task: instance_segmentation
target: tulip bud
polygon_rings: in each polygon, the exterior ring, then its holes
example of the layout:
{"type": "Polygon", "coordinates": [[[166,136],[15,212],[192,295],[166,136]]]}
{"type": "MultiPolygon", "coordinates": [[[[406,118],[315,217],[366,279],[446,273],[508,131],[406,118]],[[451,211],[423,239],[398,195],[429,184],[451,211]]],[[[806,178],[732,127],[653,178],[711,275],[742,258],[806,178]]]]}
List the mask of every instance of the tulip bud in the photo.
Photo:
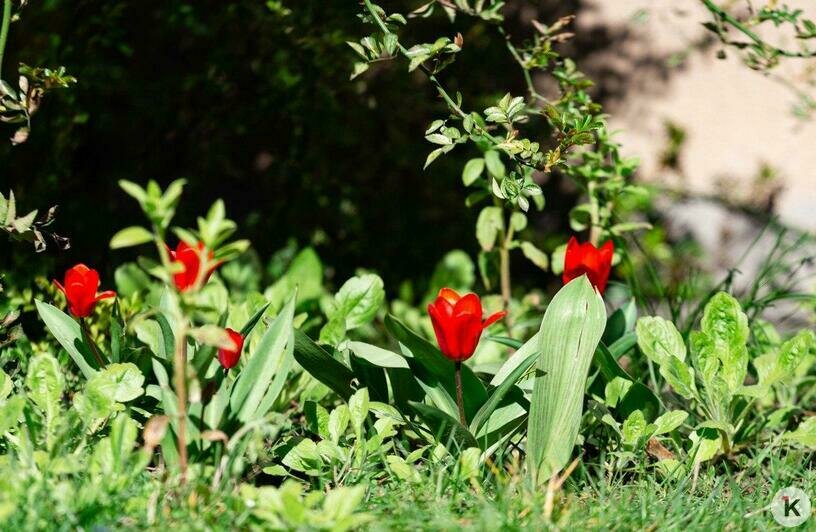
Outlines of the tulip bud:
{"type": "Polygon", "coordinates": [[[590,282],[600,294],[604,294],[610,272],[614,251],[614,245],[612,241],[608,241],[598,249],[590,242],[580,244],[574,236],[568,243],[565,255],[565,261],[562,279],[564,284],[582,275],[587,275],[590,282]]]}
{"type": "Polygon", "coordinates": [[[68,303],[69,312],[76,318],[84,318],[91,315],[98,301],[116,296],[115,291],[105,291],[97,294],[100,283],[99,275],[97,271],[83,264],[78,264],[66,271],[63,284],[56,280],[52,281],[64,294],[68,303]]]}
{"type": "Polygon", "coordinates": [[[506,315],[504,311],[495,313],[483,321],[482,317],[483,311],[480,299],[476,294],[469,294],[462,296],[450,288],[442,288],[435,301],[428,306],[428,312],[431,318],[438,344],[443,355],[455,362],[461,362],[471,357],[475,351],[483,330],[506,315]]]}

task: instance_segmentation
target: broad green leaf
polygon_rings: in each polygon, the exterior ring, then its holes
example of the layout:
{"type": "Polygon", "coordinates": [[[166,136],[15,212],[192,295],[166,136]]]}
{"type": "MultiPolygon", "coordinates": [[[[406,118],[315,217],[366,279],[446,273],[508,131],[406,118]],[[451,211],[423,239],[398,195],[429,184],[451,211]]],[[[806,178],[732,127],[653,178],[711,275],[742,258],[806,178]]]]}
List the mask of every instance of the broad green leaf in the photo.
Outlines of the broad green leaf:
{"type": "Polygon", "coordinates": [[[329,316],[329,323],[321,331],[320,342],[336,345],[340,342],[347,331],[361,326],[373,320],[382,304],[385,297],[382,278],[374,274],[367,274],[354,277],[345,282],[334,298],[334,307],[329,316]]]}
{"type": "Polygon", "coordinates": [[[29,361],[26,379],[26,386],[29,391],[29,396],[50,421],[58,414],[60,399],[65,387],[63,376],[58,361],[49,354],[40,354],[35,356],[29,361]]]}
{"type": "Polygon", "coordinates": [[[349,424],[351,417],[350,410],[347,405],[343,404],[334,409],[329,415],[327,427],[329,437],[332,442],[337,443],[345,432],[349,424]]]}
{"type": "Polygon", "coordinates": [[[60,344],[68,353],[77,365],[85,378],[90,379],[96,372],[90,361],[94,358],[82,337],[82,333],[79,325],[74,319],[50,304],[35,299],[35,304],[40,317],[60,344]]]}
{"type": "Polygon", "coordinates": [[[521,250],[525,257],[542,270],[547,271],[549,267],[549,259],[546,253],[545,253],[529,242],[525,241],[521,243],[521,250]]]}
{"type": "Polygon", "coordinates": [[[813,449],[816,449],[816,417],[811,416],[800,423],[796,430],[784,433],[783,437],[785,440],[794,442],[813,449]]]}
{"type": "Polygon", "coordinates": [[[682,361],[686,359],[686,348],[682,336],[673,323],[660,317],[643,317],[638,319],[636,327],[638,345],[643,353],[655,363],[662,364],[670,357],[675,357],[682,361]]]}
{"type": "Polygon", "coordinates": [[[484,170],[485,164],[485,160],[482,158],[475,158],[468,161],[465,166],[462,173],[462,180],[465,186],[469,186],[478,180],[484,170]]]}
{"type": "Polygon", "coordinates": [[[12,431],[18,425],[19,421],[23,414],[26,403],[25,397],[21,395],[15,395],[0,405],[0,438],[6,431],[12,431]]]}
{"type": "Polygon", "coordinates": [[[270,325],[248,362],[241,370],[235,383],[230,398],[230,408],[240,421],[245,422],[262,417],[271,407],[284,385],[293,361],[294,344],[292,323],[296,296],[294,294],[284,308],[270,325]]]}
{"type": "Polygon", "coordinates": [[[361,438],[363,433],[363,427],[369,411],[369,396],[367,388],[361,388],[354,393],[348,400],[350,419],[353,429],[358,438],[361,438]]]}
{"type": "Polygon", "coordinates": [[[687,412],[680,410],[674,410],[666,413],[657,418],[654,422],[656,428],[654,432],[655,435],[659,435],[671,432],[681,426],[688,416],[687,412]]]}
{"type": "MultiPolygon", "coordinates": [[[[628,416],[636,410],[641,410],[648,421],[657,415],[660,408],[660,403],[657,397],[651,389],[640,382],[636,381],[618,364],[617,360],[608,348],[600,341],[593,358],[593,363],[599,370],[603,379],[608,384],[619,379],[624,379],[632,384],[626,387],[624,395],[618,398],[618,402],[615,408],[622,416],[628,416]]],[[[634,335],[632,336],[632,345],[634,345],[634,335]]],[[[622,388],[626,385],[618,384],[622,388]]]]}
{"type": "Polygon", "coordinates": [[[561,470],[568,462],[575,444],[582,415],[583,399],[589,366],[603,332],[606,321],[606,311],[603,300],[584,275],[565,285],[551,301],[543,318],[540,335],[541,345],[528,422],[528,469],[536,480],[540,482],[550,478],[553,473],[561,470]]]}
{"type": "Polygon", "coordinates": [[[493,249],[499,232],[504,232],[504,221],[501,207],[495,206],[489,206],[482,209],[477,220],[476,229],[476,236],[479,243],[484,251],[489,251],[493,249]]]}
{"type": "MultiPolygon", "coordinates": [[[[123,410],[123,407],[120,403],[132,400],[142,395],[143,389],[144,377],[136,366],[130,362],[123,364],[111,364],[91,378],[88,382],[83,392],[74,395],[74,406],[84,420],[88,423],[109,416],[115,412],[123,410]]],[[[168,415],[172,413],[165,411],[168,415]]]]}
{"type": "Polygon", "coordinates": [[[633,381],[617,376],[610,381],[606,383],[604,390],[605,403],[608,407],[612,408],[616,407],[623,397],[625,397],[633,385],[633,381]]]}
{"type": "Polygon", "coordinates": [[[669,384],[678,394],[687,399],[695,398],[697,394],[694,376],[694,370],[679,359],[675,357],[669,357],[664,364],[660,365],[660,373],[669,384]]]}
{"type": "Polygon", "coordinates": [[[348,342],[347,346],[356,356],[375,366],[383,368],[399,368],[408,369],[409,366],[405,358],[394,352],[369,344],[361,342],[348,342]]]}
{"type": "Polygon", "coordinates": [[[453,289],[460,292],[467,292],[471,289],[475,281],[475,266],[468,254],[461,250],[452,250],[445,255],[437,264],[434,269],[424,301],[429,301],[434,299],[441,288],[446,287],[453,289]]]}
{"type": "Polygon", "coordinates": [[[622,428],[622,439],[623,443],[631,446],[635,446],[640,438],[646,435],[647,431],[647,423],[642,412],[640,410],[636,410],[631,414],[630,414],[624,422],[622,428]]]}
{"type": "Polygon", "coordinates": [[[694,463],[700,463],[712,459],[719,453],[722,447],[722,441],[716,431],[703,429],[703,437],[697,431],[690,434],[690,438],[694,444],[693,449],[694,463]]]}
{"type": "Polygon", "coordinates": [[[297,290],[298,302],[312,300],[324,293],[323,280],[323,267],[319,257],[312,247],[307,247],[300,251],[292,261],[286,273],[265,291],[264,295],[274,310],[278,311],[289,298],[293,291],[297,290]]]}
{"type": "Polygon", "coordinates": [[[13,390],[13,382],[11,378],[0,368],[0,401],[4,400],[10,395],[13,390]]]}
{"type": "Polygon", "coordinates": [[[763,396],[768,387],[781,381],[785,381],[793,377],[797,369],[805,358],[816,346],[816,334],[810,330],[803,330],[787,341],[775,352],[766,353],[754,359],[753,364],[756,370],[759,381],[758,385],[746,388],[756,388],[758,393],[748,395],[763,396]]]}
{"type": "Polygon", "coordinates": [[[131,401],[143,395],[144,391],[142,387],[145,379],[144,376],[135,364],[129,363],[119,363],[108,365],[93,377],[92,381],[89,382],[88,387],[95,386],[99,392],[103,393],[114,401],[121,403],[131,401]]]}
{"type": "Polygon", "coordinates": [[[289,450],[282,460],[283,464],[290,468],[313,476],[318,474],[323,463],[315,443],[309,439],[302,439],[298,444],[289,450]]]}
{"type": "Polygon", "coordinates": [[[491,176],[499,180],[503,179],[506,173],[505,165],[501,160],[499,152],[495,150],[488,150],[484,156],[485,163],[488,171],[491,176]]]}
{"type": "Polygon", "coordinates": [[[351,383],[355,377],[349,368],[336,359],[315,343],[303,332],[295,329],[294,357],[300,366],[315,378],[333,390],[342,398],[347,400],[353,393],[351,383]]]}
{"type": "Polygon", "coordinates": [[[537,360],[539,353],[532,353],[507,376],[495,390],[490,394],[488,399],[476,414],[470,424],[469,429],[473,434],[477,434],[482,426],[501,403],[502,400],[521,377],[537,360]]]}
{"type": "Polygon", "coordinates": [[[723,291],[713,296],[706,306],[701,323],[701,330],[695,344],[701,348],[697,357],[706,360],[716,356],[720,363],[718,375],[726,385],[726,391],[730,395],[741,389],[747,373],[747,366],[749,357],[746,345],[749,333],[747,318],[736,299],[723,291]]]}
{"type": "Polygon", "coordinates": [[[526,228],[527,224],[527,217],[525,214],[516,211],[511,214],[509,224],[512,229],[517,232],[521,231],[526,228]]]}
{"type": "Polygon", "coordinates": [[[117,249],[135,246],[147,243],[153,240],[153,235],[146,229],[140,226],[132,226],[121,230],[114,235],[111,240],[109,245],[111,249],[117,249]]]}

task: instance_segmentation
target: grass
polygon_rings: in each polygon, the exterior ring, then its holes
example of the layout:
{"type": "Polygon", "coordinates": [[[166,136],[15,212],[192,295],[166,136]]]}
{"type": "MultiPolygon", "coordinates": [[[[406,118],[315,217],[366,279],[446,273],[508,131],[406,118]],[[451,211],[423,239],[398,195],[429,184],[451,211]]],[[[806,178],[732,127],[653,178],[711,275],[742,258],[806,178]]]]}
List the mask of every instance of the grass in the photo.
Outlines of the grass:
{"type": "Polygon", "coordinates": [[[812,454],[782,453],[763,459],[735,474],[723,463],[702,468],[695,487],[691,473],[678,479],[665,479],[644,466],[638,471],[600,477],[581,466],[556,497],[552,520],[545,517],[546,489],[532,490],[520,476],[513,476],[500,487],[487,487],[445,479],[442,471],[428,472],[421,482],[412,484],[397,482],[372,486],[364,509],[374,515],[370,530],[640,530],[681,530],[685,531],[740,530],[779,530],[767,508],[776,490],[793,485],[814,493],[816,478],[812,454]]]}

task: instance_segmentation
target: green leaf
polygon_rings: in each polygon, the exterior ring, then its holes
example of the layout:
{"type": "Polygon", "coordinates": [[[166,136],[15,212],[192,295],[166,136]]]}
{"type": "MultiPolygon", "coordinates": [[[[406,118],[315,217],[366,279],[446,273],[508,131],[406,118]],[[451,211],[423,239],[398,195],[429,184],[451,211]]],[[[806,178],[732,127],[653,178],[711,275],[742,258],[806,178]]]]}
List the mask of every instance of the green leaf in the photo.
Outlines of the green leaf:
{"type": "Polygon", "coordinates": [[[636,330],[639,348],[649,359],[658,364],[662,364],[670,357],[675,357],[682,361],[686,359],[686,348],[682,336],[673,323],[660,317],[643,317],[637,320],[636,330]]]}
{"type": "Polygon", "coordinates": [[[323,267],[319,257],[313,248],[307,247],[300,251],[294,258],[285,274],[266,290],[264,294],[274,311],[278,311],[290,297],[294,290],[297,290],[298,303],[318,298],[324,293],[323,280],[323,267]]]}
{"type": "Polygon", "coordinates": [[[495,150],[488,150],[483,157],[488,171],[491,176],[499,180],[504,179],[506,172],[505,165],[501,160],[499,152],[495,150]]]}
{"type": "Polygon", "coordinates": [[[484,251],[489,251],[493,249],[497,237],[499,233],[504,231],[504,222],[501,207],[495,206],[489,206],[482,209],[477,220],[476,229],[476,236],[479,243],[484,251]]]}
{"type": "Polygon", "coordinates": [[[0,368],[0,401],[4,400],[10,395],[13,390],[13,382],[11,378],[0,368]]]}
{"type": "Polygon", "coordinates": [[[52,355],[43,353],[35,356],[29,361],[26,379],[26,385],[29,391],[29,396],[50,421],[59,413],[59,404],[65,385],[59,363],[52,355]]]}
{"type": "MultiPolygon", "coordinates": [[[[385,321],[386,327],[390,332],[411,355],[405,357],[415,376],[424,386],[427,394],[431,390],[443,392],[450,397],[455,397],[454,372],[454,364],[444,357],[437,348],[408,328],[401,322],[391,315],[387,315],[385,321]]],[[[463,394],[465,413],[471,419],[488,398],[483,382],[472,372],[468,366],[462,365],[462,374],[463,394]]]]}
{"type": "Polygon", "coordinates": [[[547,308],[542,322],[540,336],[541,345],[530,409],[528,424],[528,451],[529,469],[536,480],[540,482],[550,478],[553,473],[561,470],[569,461],[577,436],[582,415],[583,399],[589,366],[603,332],[606,321],[606,311],[603,300],[584,275],[565,285],[556,295],[547,308]]]}
{"type": "Polygon", "coordinates": [[[345,282],[334,298],[334,308],[331,312],[329,323],[321,331],[320,342],[336,345],[340,342],[347,331],[361,326],[374,319],[385,298],[382,278],[374,274],[366,274],[354,277],[345,282]]]}
{"type": "Polygon", "coordinates": [[[369,407],[369,396],[367,388],[362,388],[358,390],[349,398],[348,403],[351,425],[358,439],[362,438],[364,424],[368,415],[369,407]]]}
{"type": "Polygon", "coordinates": [[[284,385],[293,361],[294,342],[292,335],[292,324],[296,297],[295,293],[261,338],[257,348],[239,374],[230,396],[230,410],[244,423],[264,416],[271,407],[284,385]]]}
{"type": "Polygon", "coordinates": [[[451,451],[459,449],[462,450],[473,447],[479,447],[473,435],[458,421],[441,410],[425,404],[411,401],[409,404],[429,428],[434,439],[445,446],[451,451]]]}
{"type": "Polygon", "coordinates": [[[500,404],[502,400],[523,375],[538,359],[538,353],[532,353],[518,365],[513,370],[490,395],[488,399],[476,414],[470,424],[469,430],[474,434],[478,434],[482,426],[489,418],[500,404]]]}
{"type": "MultiPolygon", "coordinates": [[[[116,412],[124,409],[120,403],[135,399],[143,394],[144,377],[137,367],[131,363],[124,364],[111,364],[91,378],[88,382],[83,392],[74,395],[74,406],[86,423],[90,423],[96,420],[107,417],[116,412]]],[[[172,412],[166,412],[169,416],[172,412]]]]}
{"type": "Polygon", "coordinates": [[[316,379],[335,391],[340,397],[346,400],[353,394],[351,383],[355,377],[349,368],[334,358],[314,342],[303,332],[295,329],[294,357],[300,365],[304,369],[316,379]]]}
{"type": "Polygon", "coordinates": [[[96,372],[89,361],[93,360],[93,356],[84,341],[79,324],[73,318],[51,305],[35,299],[35,304],[39,315],[58,342],[68,353],[77,365],[85,378],[90,379],[96,372]]]}
{"type": "Polygon", "coordinates": [[[701,323],[701,331],[692,336],[692,344],[701,363],[704,382],[708,385],[712,383],[714,374],[725,383],[726,393],[732,395],[741,389],[747,373],[747,366],[749,357],[746,345],[749,333],[747,318],[737,300],[725,292],[718,292],[706,305],[701,323]],[[715,360],[720,363],[718,372],[715,360]]]}
{"type": "Polygon", "coordinates": [[[668,412],[657,418],[654,422],[655,428],[654,435],[659,435],[671,432],[681,426],[688,416],[687,412],[680,410],[676,410],[668,412]]]}
{"type": "Polygon", "coordinates": [[[153,241],[153,235],[146,229],[140,226],[132,226],[121,230],[114,235],[111,240],[109,245],[111,249],[117,249],[135,246],[147,243],[153,241]]]}
{"type": "Polygon", "coordinates": [[[694,370],[679,359],[675,357],[669,357],[664,364],[660,365],[660,373],[678,394],[687,399],[691,399],[697,397],[696,387],[694,377],[694,370]]]}
{"type": "MultiPolygon", "coordinates": [[[[610,350],[602,343],[599,343],[593,358],[593,363],[599,370],[603,379],[607,382],[607,386],[618,379],[622,379],[631,383],[622,397],[619,397],[614,407],[622,416],[627,416],[636,410],[641,410],[647,419],[653,419],[656,415],[660,408],[660,402],[652,390],[640,382],[636,381],[618,364],[617,360],[610,350]]],[[[620,383],[618,387],[624,387],[620,383]]]]}
{"type": "Polygon", "coordinates": [[[517,232],[521,231],[526,228],[528,222],[527,217],[525,214],[516,211],[511,214],[509,224],[512,229],[517,232]]]}
{"type": "Polygon", "coordinates": [[[647,434],[647,423],[641,410],[636,410],[627,417],[622,426],[622,439],[623,443],[632,446],[636,445],[639,439],[647,434]]]}
{"type": "Polygon", "coordinates": [[[549,260],[547,254],[540,250],[536,246],[529,242],[523,241],[525,242],[521,242],[521,249],[525,257],[542,270],[547,271],[549,267],[549,260]]]}
{"type": "Polygon", "coordinates": [[[25,408],[26,402],[25,397],[21,395],[15,395],[9,399],[4,403],[0,404],[0,438],[6,432],[12,431],[17,426],[25,408]]]}
{"type": "Polygon", "coordinates": [[[375,366],[382,368],[396,368],[409,369],[409,366],[405,358],[394,352],[369,344],[361,342],[348,342],[347,346],[356,356],[375,366]]]}
{"type": "Polygon", "coordinates": [[[475,281],[475,266],[469,255],[465,252],[461,250],[452,250],[447,253],[437,264],[434,270],[429,283],[429,287],[424,299],[426,301],[434,300],[440,289],[444,287],[451,288],[459,292],[465,292],[470,291],[475,281]]]}
{"type": "Polygon", "coordinates": [[[463,169],[462,176],[462,181],[465,186],[469,186],[478,180],[485,168],[485,160],[482,158],[475,158],[468,161],[463,169]]]}
{"type": "Polygon", "coordinates": [[[794,442],[813,449],[816,449],[816,417],[809,417],[800,423],[795,431],[784,432],[783,439],[794,442]]]}
{"type": "Polygon", "coordinates": [[[131,401],[141,396],[144,392],[143,385],[145,377],[134,363],[116,363],[107,366],[92,378],[93,386],[96,386],[99,392],[103,393],[114,401],[121,403],[131,401]]]}
{"type": "Polygon", "coordinates": [[[351,416],[349,407],[347,405],[343,404],[334,409],[329,415],[327,426],[327,429],[330,440],[334,443],[338,442],[345,432],[350,422],[351,416]]]}

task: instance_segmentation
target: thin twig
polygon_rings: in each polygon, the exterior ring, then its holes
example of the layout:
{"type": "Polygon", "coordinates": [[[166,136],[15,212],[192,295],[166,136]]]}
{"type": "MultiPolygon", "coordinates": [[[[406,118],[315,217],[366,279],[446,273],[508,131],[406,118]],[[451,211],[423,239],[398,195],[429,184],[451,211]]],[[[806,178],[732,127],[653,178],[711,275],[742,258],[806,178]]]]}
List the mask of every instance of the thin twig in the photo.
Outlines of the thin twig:
{"type": "MultiPolygon", "coordinates": [[[[710,0],[701,0],[708,10],[716,16],[736,29],[752,40],[755,44],[768,49],[775,54],[793,58],[809,58],[816,57],[816,51],[802,51],[796,52],[780,48],[770,44],[765,41],[754,32],[741,22],[710,0]]],[[[720,39],[726,42],[725,36],[720,32],[720,39]]]]}

